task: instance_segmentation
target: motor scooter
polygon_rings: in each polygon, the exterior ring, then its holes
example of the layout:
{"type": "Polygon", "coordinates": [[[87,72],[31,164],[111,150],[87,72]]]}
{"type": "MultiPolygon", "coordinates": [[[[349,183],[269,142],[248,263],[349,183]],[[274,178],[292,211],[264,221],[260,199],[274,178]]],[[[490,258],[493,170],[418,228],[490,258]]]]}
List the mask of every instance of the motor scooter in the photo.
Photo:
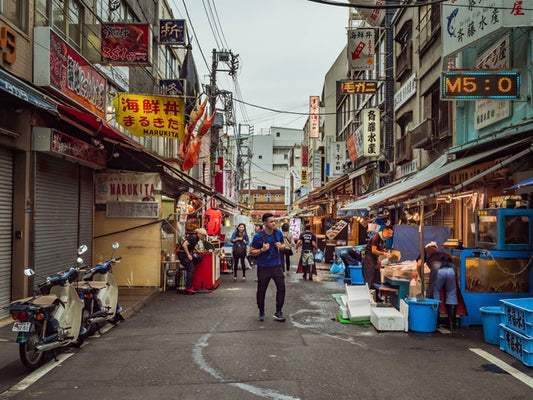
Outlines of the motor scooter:
{"type": "MultiPolygon", "coordinates": [[[[21,361],[26,368],[33,370],[39,367],[43,362],[45,353],[58,348],[70,345],[81,346],[84,340],[85,330],[82,326],[82,314],[83,304],[71,282],[77,280],[78,268],[73,267],[68,270],[47,278],[45,282],[39,284],[34,296],[14,301],[6,309],[10,311],[14,322],[12,330],[19,333],[16,340],[19,345],[19,353],[21,361]]],[[[27,276],[34,276],[35,272],[31,269],[26,269],[23,273],[27,276]]],[[[85,250],[81,247],[78,252],[80,254],[85,250]]],[[[78,263],[83,263],[82,259],[78,257],[78,263]]]]}
{"type": "MultiPolygon", "coordinates": [[[[118,304],[118,287],[111,271],[112,266],[120,261],[121,257],[116,258],[112,258],[104,262],[97,263],[95,267],[86,270],[80,281],[74,284],[78,293],[84,304],[82,319],[82,324],[88,331],[87,335],[93,335],[103,322],[108,322],[115,323],[122,319],[120,315],[122,309],[118,304]]],[[[119,248],[119,242],[112,243],[113,251],[119,248]]]]}

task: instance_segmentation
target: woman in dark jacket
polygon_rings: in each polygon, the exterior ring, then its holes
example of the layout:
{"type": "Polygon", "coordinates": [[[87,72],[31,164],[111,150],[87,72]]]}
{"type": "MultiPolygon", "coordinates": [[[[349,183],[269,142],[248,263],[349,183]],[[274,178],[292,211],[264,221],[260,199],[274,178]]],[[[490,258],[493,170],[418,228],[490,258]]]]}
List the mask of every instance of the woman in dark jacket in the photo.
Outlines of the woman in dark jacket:
{"type": "Polygon", "coordinates": [[[248,236],[246,232],[246,228],[244,223],[240,223],[235,230],[232,235],[231,240],[233,246],[234,276],[234,281],[237,281],[237,274],[239,259],[241,264],[243,274],[242,281],[246,281],[245,272],[246,270],[245,259],[247,252],[247,246],[249,242],[248,236]]]}

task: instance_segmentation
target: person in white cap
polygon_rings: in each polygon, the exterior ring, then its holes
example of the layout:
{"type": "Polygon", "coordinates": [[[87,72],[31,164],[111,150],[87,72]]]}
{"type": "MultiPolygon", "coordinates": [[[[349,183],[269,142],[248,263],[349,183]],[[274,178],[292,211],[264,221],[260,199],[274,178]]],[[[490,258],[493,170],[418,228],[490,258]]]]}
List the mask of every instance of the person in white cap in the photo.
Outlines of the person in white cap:
{"type": "Polygon", "coordinates": [[[180,262],[186,270],[185,294],[194,294],[197,292],[192,289],[192,280],[194,269],[193,254],[196,249],[197,251],[197,245],[200,240],[205,240],[207,237],[207,231],[203,228],[197,228],[193,234],[189,235],[185,241],[178,247],[177,252],[177,256],[180,262]]]}

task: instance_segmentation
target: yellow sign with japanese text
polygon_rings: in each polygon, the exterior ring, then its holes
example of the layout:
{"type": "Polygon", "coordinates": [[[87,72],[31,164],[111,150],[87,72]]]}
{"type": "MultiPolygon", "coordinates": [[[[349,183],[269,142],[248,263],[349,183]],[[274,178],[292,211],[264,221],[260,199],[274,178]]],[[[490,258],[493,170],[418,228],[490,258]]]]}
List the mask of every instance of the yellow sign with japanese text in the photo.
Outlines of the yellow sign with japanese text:
{"type": "Polygon", "coordinates": [[[185,136],[184,133],[184,103],[182,98],[170,96],[159,96],[139,95],[123,93],[117,95],[114,100],[116,122],[134,135],[141,137],[146,136],[163,137],[183,141],[185,136]]]}

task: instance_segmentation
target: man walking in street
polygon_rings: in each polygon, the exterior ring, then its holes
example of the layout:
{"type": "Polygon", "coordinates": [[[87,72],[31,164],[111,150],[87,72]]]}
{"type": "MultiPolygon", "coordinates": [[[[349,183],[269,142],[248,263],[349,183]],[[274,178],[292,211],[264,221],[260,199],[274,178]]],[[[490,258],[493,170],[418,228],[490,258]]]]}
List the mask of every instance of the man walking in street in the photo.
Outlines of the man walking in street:
{"type": "MultiPolygon", "coordinates": [[[[370,238],[365,250],[365,254],[363,262],[363,275],[365,283],[367,283],[369,289],[374,289],[374,284],[378,284],[381,282],[379,256],[384,255],[390,258],[390,252],[386,251],[385,246],[385,241],[389,238],[393,236],[393,229],[389,226],[385,226],[382,231],[379,232],[370,238]]],[[[381,302],[376,290],[375,298],[376,302],[381,302]]]]}
{"type": "Polygon", "coordinates": [[[270,280],[273,279],[276,286],[276,313],[273,315],[275,320],[281,322],[285,321],[282,311],[285,297],[285,278],[283,269],[281,265],[280,251],[285,248],[284,238],[282,232],[276,228],[276,224],[274,216],[270,213],[265,213],[262,218],[264,229],[255,234],[250,247],[250,254],[256,257],[258,284],[256,298],[259,311],[259,321],[264,321],[265,317],[265,296],[270,280]]]}
{"type": "Polygon", "coordinates": [[[302,253],[298,267],[297,273],[303,272],[303,280],[307,279],[307,274],[309,271],[309,280],[313,280],[312,276],[317,274],[314,256],[314,250],[318,250],[316,236],[311,232],[311,228],[310,224],[305,224],[305,231],[301,233],[295,247],[296,251],[301,245],[302,249],[302,253]]]}

